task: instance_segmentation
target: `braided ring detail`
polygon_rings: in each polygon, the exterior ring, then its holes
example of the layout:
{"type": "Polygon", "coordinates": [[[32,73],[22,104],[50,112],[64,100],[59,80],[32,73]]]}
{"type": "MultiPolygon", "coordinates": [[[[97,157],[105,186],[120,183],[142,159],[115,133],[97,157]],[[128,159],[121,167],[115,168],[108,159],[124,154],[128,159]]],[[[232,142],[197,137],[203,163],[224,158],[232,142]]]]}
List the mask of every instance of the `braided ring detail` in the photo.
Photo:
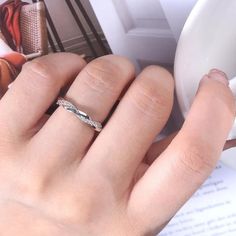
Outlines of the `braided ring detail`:
{"type": "Polygon", "coordinates": [[[80,119],[83,122],[87,124],[92,127],[95,131],[100,132],[101,132],[102,128],[102,124],[99,122],[92,120],[92,118],[84,112],[80,110],[74,105],[70,102],[60,97],[59,97],[56,104],[63,107],[66,110],[76,115],[76,117],[80,119]]]}

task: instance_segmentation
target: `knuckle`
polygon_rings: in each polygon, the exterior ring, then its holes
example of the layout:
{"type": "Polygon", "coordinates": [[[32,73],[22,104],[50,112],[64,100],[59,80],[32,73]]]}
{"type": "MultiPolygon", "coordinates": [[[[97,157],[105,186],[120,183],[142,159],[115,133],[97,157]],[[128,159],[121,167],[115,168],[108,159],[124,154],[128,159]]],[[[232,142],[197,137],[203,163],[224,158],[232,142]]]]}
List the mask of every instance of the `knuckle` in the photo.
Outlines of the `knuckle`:
{"type": "Polygon", "coordinates": [[[159,89],[158,86],[152,84],[144,83],[148,81],[142,81],[142,83],[141,80],[136,83],[135,89],[132,91],[131,96],[132,100],[138,109],[142,112],[150,116],[154,117],[158,119],[166,118],[166,111],[170,111],[172,106],[172,97],[169,92],[164,89],[159,89]]]}
{"type": "MultiPolygon", "coordinates": [[[[54,86],[57,81],[57,78],[55,68],[52,68],[50,64],[45,63],[41,60],[33,60],[35,61],[27,62],[23,67],[23,73],[29,73],[34,77],[39,78],[41,83],[45,83],[50,86],[54,86]]],[[[38,79],[37,81],[39,81],[38,79]]]]}
{"type": "Polygon", "coordinates": [[[185,171],[186,172],[192,175],[193,174],[197,174],[201,176],[206,173],[213,170],[216,164],[216,159],[213,158],[209,151],[205,150],[204,150],[200,147],[192,145],[193,146],[190,146],[184,150],[183,150],[179,156],[180,163],[185,171]]]}
{"type": "Polygon", "coordinates": [[[86,81],[90,88],[91,88],[99,92],[109,91],[115,93],[117,89],[116,83],[118,82],[116,74],[117,73],[116,68],[112,68],[114,67],[108,64],[110,63],[99,62],[101,63],[94,63],[96,62],[92,63],[86,68],[84,72],[87,74],[86,79],[86,81]]]}
{"type": "Polygon", "coordinates": [[[114,56],[105,57],[99,58],[93,61],[86,67],[85,68],[83,72],[87,75],[85,81],[87,82],[88,86],[95,90],[99,92],[102,92],[119,93],[121,89],[132,77],[131,75],[133,70],[132,69],[132,65],[130,69],[130,62],[125,62],[121,67],[121,61],[124,59],[118,59],[114,56]]]}

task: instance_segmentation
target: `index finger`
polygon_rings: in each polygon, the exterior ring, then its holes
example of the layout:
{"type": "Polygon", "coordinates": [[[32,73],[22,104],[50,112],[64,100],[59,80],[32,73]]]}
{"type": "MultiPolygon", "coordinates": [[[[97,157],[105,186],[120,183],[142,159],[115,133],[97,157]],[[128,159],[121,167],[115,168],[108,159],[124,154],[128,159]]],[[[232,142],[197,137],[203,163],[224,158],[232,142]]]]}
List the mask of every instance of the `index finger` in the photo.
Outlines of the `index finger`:
{"type": "Polygon", "coordinates": [[[16,136],[22,136],[27,134],[42,117],[57,97],[62,87],[73,81],[82,68],[85,66],[85,62],[77,55],[69,53],[58,53],[56,54],[52,54],[38,58],[25,64],[21,72],[13,83],[10,88],[0,101],[0,111],[1,109],[0,123],[16,136]]]}
{"type": "Polygon", "coordinates": [[[164,152],[153,164],[134,188],[130,200],[130,208],[140,209],[139,215],[149,215],[147,223],[155,225],[155,222],[165,222],[173,216],[177,211],[191,196],[200,186],[205,180],[214,168],[222,152],[225,142],[235,117],[235,105],[232,93],[223,79],[223,74],[219,73],[211,72],[208,77],[206,75],[202,81],[194,102],[182,129],[164,152]]]}

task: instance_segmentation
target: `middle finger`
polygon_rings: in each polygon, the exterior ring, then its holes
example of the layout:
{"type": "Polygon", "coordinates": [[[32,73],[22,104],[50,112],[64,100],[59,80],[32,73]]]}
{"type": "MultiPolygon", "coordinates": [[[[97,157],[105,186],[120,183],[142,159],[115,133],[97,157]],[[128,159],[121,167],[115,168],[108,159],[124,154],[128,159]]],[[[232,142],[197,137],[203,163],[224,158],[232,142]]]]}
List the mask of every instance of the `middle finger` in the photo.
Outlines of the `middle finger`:
{"type": "Polygon", "coordinates": [[[129,89],[114,113],[104,130],[94,142],[82,163],[81,168],[85,167],[87,173],[96,170],[110,177],[106,178],[112,180],[114,184],[120,184],[116,181],[121,181],[123,186],[127,187],[132,179],[137,168],[155,137],[162,129],[166,123],[171,112],[173,101],[173,93],[174,85],[172,76],[165,69],[155,66],[150,66],[143,71],[129,89]]]}

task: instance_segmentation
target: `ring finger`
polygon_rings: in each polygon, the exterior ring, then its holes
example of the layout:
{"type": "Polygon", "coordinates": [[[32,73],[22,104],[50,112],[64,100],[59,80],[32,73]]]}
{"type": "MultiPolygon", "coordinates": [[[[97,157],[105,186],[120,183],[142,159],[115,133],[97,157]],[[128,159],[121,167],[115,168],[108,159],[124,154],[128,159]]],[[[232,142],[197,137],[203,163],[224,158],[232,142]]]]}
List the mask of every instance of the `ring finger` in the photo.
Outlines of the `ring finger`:
{"type": "MultiPolygon", "coordinates": [[[[96,121],[103,122],[108,115],[111,109],[119,97],[124,88],[134,77],[134,67],[128,60],[117,56],[111,55],[99,58],[93,61],[85,67],[77,77],[66,94],[66,100],[72,102],[76,107],[90,116],[96,121]]],[[[36,145],[43,143],[43,149],[41,149],[40,158],[47,156],[48,150],[55,149],[54,157],[50,156],[51,164],[55,167],[55,162],[58,163],[58,159],[62,159],[65,157],[68,161],[76,159],[76,160],[80,160],[86,152],[94,136],[95,132],[92,128],[81,121],[72,113],[66,111],[63,107],[59,107],[50,118],[35,138],[36,145]],[[51,140],[45,144],[44,140],[51,140]],[[70,157],[68,157],[68,153],[70,153],[70,157]]]]}

